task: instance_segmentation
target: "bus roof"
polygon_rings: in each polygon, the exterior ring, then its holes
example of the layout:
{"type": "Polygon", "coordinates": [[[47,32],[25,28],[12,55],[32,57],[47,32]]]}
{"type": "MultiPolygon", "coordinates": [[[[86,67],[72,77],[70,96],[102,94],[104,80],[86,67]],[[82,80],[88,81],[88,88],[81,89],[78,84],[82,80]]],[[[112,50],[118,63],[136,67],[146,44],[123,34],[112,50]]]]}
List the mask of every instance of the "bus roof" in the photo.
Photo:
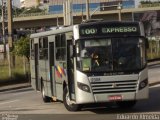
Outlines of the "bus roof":
{"type": "Polygon", "coordinates": [[[121,24],[133,24],[137,23],[138,24],[140,22],[136,21],[111,21],[99,20],[95,21],[97,20],[94,21],[92,22],[93,21],[89,22],[85,22],[80,25],[91,24],[105,24],[103,23],[110,24],[116,24],[114,23],[121,24]]]}
{"type": "Polygon", "coordinates": [[[39,37],[48,36],[56,34],[64,33],[65,32],[69,32],[73,30],[73,26],[69,26],[67,27],[63,27],[59,29],[52,30],[38,33],[31,34],[30,37],[31,38],[35,38],[39,37]]]}

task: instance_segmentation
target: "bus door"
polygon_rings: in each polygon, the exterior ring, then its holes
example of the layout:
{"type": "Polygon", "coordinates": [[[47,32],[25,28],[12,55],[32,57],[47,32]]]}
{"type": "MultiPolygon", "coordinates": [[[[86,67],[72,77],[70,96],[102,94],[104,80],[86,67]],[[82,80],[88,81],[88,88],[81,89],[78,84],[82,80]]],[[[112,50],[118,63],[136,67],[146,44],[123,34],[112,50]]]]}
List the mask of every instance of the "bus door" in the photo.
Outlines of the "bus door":
{"type": "Polygon", "coordinates": [[[40,90],[40,86],[39,73],[39,67],[38,56],[39,58],[38,53],[38,44],[36,44],[34,45],[35,51],[34,50],[35,54],[35,77],[36,81],[35,79],[36,84],[35,82],[36,86],[36,90],[40,90]]]}
{"type": "Polygon", "coordinates": [[[74,67],[73,52],[73,47],[72,40],[68,40],[67,43],[67,67],[68,81],[68,85],[70,96],[70,98],[73,100],[75,98],[73,97],[75,93],[74,80],[74,67]]]}
{"type": "Polygon", "coordinates": [[[56,86],[55,80],[54,76],[55,78],[54,69],[54,63],[55,65],[54,56],[54,42],[50,42],[49,45],[49,60],[50,72],[50,76],[51,88],[51,92],[53,96],[56,96],[56,86]]]}

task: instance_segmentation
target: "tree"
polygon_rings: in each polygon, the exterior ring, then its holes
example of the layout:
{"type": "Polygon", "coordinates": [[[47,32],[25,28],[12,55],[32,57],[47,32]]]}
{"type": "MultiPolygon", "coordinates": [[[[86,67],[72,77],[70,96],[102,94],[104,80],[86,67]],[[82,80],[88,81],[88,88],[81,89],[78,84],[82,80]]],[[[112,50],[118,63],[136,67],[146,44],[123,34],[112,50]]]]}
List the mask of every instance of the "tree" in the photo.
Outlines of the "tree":
{"type": "Polygon", "coordinates": [[[25,56],[28,60],[29,62],[30,51],[29,38],[30,37],[22,37],[14,43],[14,46],[13,53],[19,56],[25,56]]]}
{"type": "Polygon", "coordinates": [[[29,63],[30,49],[29,41],[29,37],[22,37],[14,43],[14,46],[13,53],[18,56],[22,56],[23,58],[23,69],[24,73],[28,79],[29,77],[29,70],[28,72],[29,68],[27,71],[26,66],[26,61],[25,57],[26,57],[28,61],[27,64],[29,63]]]}
{"type": "Polygon", "coordinates": [[[18,8],[14,6],[13,7],[13,15],[18,15],[22,13],[25,9],[26,8],[18,8]]]}

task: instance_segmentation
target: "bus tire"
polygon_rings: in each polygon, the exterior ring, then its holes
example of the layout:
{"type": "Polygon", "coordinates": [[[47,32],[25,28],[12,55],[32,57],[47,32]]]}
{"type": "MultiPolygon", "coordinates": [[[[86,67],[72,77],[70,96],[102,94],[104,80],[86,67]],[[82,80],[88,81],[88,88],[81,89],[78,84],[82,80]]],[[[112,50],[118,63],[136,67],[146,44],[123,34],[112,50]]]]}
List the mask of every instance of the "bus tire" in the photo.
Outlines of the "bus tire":
{"type": "Polygon", "coordinates": [[[42,97],[44,102],[47,103],[52,101],[53,100],[49,97],[45,95],[45,92],[44,85],[42,85],[42,97]]]}
{"type": "Polygon", "coordinates": [[[135,106],[136,102],[135,100],[131,101],[123,101],[117,102],[118,107],[121,108],[127,109],[131,108],[135,106]]]}
{"type": "Polygon", "coordinates": [[[70,104],[69,101],[70,103],[69,93],[67,87],[64,88],[63,97],[63,101],[65,108],[69,111],[78,111],[80,107],[78,104],[70,104]]]}

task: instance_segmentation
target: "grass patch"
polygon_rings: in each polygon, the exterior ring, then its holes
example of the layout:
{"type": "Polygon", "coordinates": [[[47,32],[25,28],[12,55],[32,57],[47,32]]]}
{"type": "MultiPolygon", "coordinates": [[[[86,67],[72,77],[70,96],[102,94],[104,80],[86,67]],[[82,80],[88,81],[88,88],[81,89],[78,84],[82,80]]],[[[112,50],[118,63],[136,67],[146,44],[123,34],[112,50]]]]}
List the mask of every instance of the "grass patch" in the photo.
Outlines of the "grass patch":
{"type": "MultiPolygon", "coordinates": [[[[8,60],[0,60],[0,82],[13,81],[17,81],[21,82],[22,81],[26,81],[26,73],[24,71],[24,67],[23,58],[21,57],[16,56],[15,59],[15,67],[11,67],[11,76],[9,76],[9,67],[8,60]]],[[[29,66],[30,65],[26,66],[26,72],[30,71],[29,70],[29,66]]]]}
{"type": "Polygon", "coordinates": [[[9,73],[9,69],[8,65],[0,65],[0,80],[3,80],[8,79],[9,73]]]}

